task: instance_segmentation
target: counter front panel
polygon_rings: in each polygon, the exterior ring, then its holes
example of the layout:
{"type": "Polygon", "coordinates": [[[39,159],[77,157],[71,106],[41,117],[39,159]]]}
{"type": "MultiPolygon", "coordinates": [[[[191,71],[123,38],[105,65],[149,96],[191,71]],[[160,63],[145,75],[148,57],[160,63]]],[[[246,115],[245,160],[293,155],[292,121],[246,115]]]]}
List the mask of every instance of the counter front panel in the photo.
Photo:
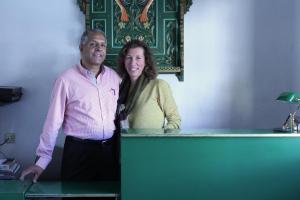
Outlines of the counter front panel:
{"type": "Polygon", "coordinates": [[[182,134],[178,135],[172,134],[160,134],[148,132],[128,132],[121,137],[121,194],[123,200],[135,200],[139,199],[148,200],[162,200],[168,199],[177,200],[190,199],[213,200],[281,200],[285,199],[292,200],[300,200],[300,138],[298,134],[275,134],[269,131],[246,131],[246,135],[235,131],[225,131],[207,132],[199,130],[199,134],[182,134]]]}

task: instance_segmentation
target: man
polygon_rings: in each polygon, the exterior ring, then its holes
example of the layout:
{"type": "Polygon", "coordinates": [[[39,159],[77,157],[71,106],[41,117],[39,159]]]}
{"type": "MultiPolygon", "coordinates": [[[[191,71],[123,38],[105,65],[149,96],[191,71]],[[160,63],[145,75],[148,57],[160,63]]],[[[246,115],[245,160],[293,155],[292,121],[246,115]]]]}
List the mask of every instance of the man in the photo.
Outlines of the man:
{"type": "Polygon", "coordinates": [[[56,80],[53,88],[51,101],[47,116],[36,153],[38,157],[36,163],[23,171],[20,178],[22,181],[28,174],[33,174],[33,182],[36,182],[51,160],[59,129],[62,125],[66,137],[63,155],[61,172],[62,180],[115,180],[117,175],[117,165],[114,152],[114,144],[113,135],[115,128],[114,122],[119,90],[119,85],[121,80],[117,73],[103,64],[106,54],[106,38],[104,33],[100,30],[95,29],[83,33],[80,44],[81,62],[63,73],[56,80]]]}

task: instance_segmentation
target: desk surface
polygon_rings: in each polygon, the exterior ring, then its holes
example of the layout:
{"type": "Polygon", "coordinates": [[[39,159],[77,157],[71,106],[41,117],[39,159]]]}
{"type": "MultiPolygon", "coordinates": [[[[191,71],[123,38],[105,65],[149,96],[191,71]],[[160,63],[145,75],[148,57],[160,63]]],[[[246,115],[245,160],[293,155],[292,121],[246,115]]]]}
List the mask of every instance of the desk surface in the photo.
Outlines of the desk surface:
{"type": "Polygon", "coordinates": [[[23,200],[24,198],[25,192],[27,191],[31,184],[31,182],[25,181],[24,182],[17,180],[0,180],[0,199],[7,200],[23,200]]]}
{"type": "Polygon", "coordinates": [[[300,133],[291,133],[277,132],[270,130],[263,130],[255,129],[253,130],[249,129],[240,129],[242,130],[234,129],[235,130],[229,129],[207,129],[189,130],[175,129],[171,130],[157,129],[126,129],[122,130],[122,137],[300,137],[300,133]]]}
{"type": "Polygon", "coordinates": [[[0,180],[0,193],[2,194],[7,193],[5,194],[14,193],[25,193],[28,188],[31,184],[31,182],[25,181],[24,182],[17,180],[0,180]]]}
{"type": "Polygon", "coordinates": [[[116,182],[62,182],[56,181],[58,182],[52,182],[39,182],[32,185],[26,193],[26,198],[39,197],[118,197],[120,192],[120,183],[116,182]]]}

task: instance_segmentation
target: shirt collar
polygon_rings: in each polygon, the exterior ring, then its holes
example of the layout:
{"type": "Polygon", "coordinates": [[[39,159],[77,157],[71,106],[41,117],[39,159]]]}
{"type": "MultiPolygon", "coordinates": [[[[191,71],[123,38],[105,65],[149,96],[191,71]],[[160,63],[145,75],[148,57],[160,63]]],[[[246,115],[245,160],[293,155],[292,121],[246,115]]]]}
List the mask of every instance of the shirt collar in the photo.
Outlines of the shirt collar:
{"type": "MultiPolygon", "coordinates": [[[[78,64],[79,67],[78,67],[81,74],[82,74],[86,77],[88,78],[93,77],[94,77],[93,71],[92,73],[90,70],[89,70],[83,67],[81,63],[78,64]]],[[[102,76],[103,76],[103,75],[105,72],[106,71],[104,66],[102,63],[101,68],[101,72],[98,76],[97,79],[102,76]]]]}

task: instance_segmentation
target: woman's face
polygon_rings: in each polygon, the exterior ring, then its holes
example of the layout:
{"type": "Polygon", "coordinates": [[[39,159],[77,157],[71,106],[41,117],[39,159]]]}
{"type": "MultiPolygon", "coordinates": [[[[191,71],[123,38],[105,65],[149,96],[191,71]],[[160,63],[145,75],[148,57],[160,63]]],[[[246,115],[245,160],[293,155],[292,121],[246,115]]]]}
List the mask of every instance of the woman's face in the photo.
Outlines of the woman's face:
{"type": "Polygon", "coordinates": [[[125,67],[128,74],[131,80],[131,81],[135,82],[143,72],[145,66],[145,62],[144,49],[141,47],[135,47],[137,48],[133,48],[129,49],[127,54],[125,57],[125,67]]]}

